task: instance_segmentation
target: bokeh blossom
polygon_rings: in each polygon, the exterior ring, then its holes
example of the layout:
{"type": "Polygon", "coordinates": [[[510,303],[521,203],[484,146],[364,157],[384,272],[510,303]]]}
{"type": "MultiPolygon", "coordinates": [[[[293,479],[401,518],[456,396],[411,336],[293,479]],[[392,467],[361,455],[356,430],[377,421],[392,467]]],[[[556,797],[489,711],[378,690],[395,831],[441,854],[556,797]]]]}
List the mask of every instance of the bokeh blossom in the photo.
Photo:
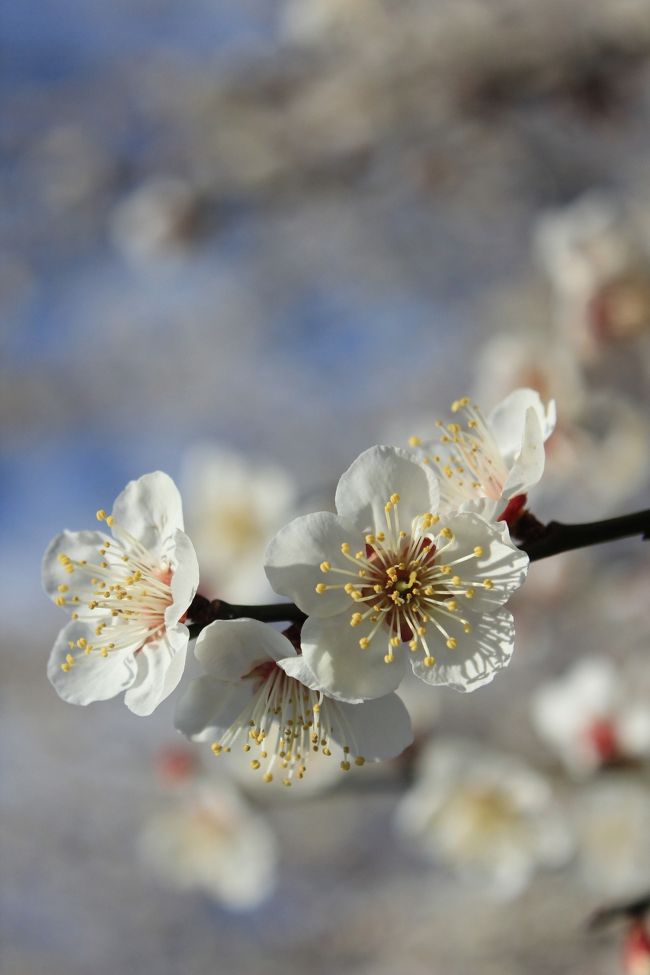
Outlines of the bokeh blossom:
{"type": "Polygon", "coordinates": [[[332,700],[315,688],[317,683],[304,657],[298,654],[289,639],[267,625],[249,618],[234,621],[216,621],[201,631],[194,652],[207,673],[192,682],[179,702],[176,715],[176,727],[188,737],[198,741],[210,741],[216,756],[238,748],[251,755],[250,768],[261,773],[266,783],[278,778],[287,786],[304,777],[313,753],[337,757],[342,770],[349,771],[352,765],[396,756],[412,741],[408,712],[395,693],[381,699],[354,705],[332,700]]]}
{"type": "Polygon", "coordinates": [[[213,782],[203,779],[169,800],[168,805],[152,814],[140,834],[139,847],[143,861],[159,879],[170,887],[183,891],[198,890],[230,909],[240,911],[254,909],[271,895],[275,885],[277,857],[275,837],[263,818],[252,811],[244,800],[225,779],[213,782]]]}
{"type": "Polygon", "coordinates": [[[295,485],[282,467],[269,463],[258,463],[215,443],[204,442],[196,444],[188,450],[183,463],[182,484],[187,525],[195,544],[201,570],[201,585],[212,594],[232,602],[252,602],[265,600],[273,595],[263,570],[263,555],[270,538],[292,516],[295,499],[295,485]]]}
{"type": "Polygon", "coordinates": [[[417,849],[434,862],[442,863],[462,878],[479,883],[498,896],[511,897],[523,891],[539,868],[560,866],[568,860],[572,850],[571,836],[546,781],[517,758],[483,748],[480,743],[458,738],[433,742],[420,757],[415,785],[399,804],[396,820],[398,831],[417,849]]]}
{"type": "Polygon", "coordinates": [[[647,699],[648,679],[639,693],[638,673],[635,677],[629,666],[625,667],[608,659],[587,658],[580,661],[564,676],[539,688],[533,696],[531,710],[532,721],[539,734],[555,752],[569,771],[577,775],[587,775],[604,765],[645,758],[650,754],[650,710],[647,699]]]}
{"type": "Polygon", "coordinates": [[[443,519],[436,513],[439,501],[438,481],[433,471],[397,448],[379,446],[365,451],[340,478],[336,493],[337,514],[321,512],[297,518],[277,534],[266,553],[267,576],[276,591],[292,598],[309,617],[302,630],[303,656],[323,692],[343,700],[357,701],[380,697],[398,688],[409,657],[415,675],[429,684],[444,684],[467,692],[483,685],[510,661],[514,639],[513,619],[503,606],[525,578],[529,559],[509,539],[506,525],[493,526],[472,512],[449,514],[443,519]]]}
{"type": "Polygon", "coordinates": [[[198,565],[192,543],[184,531],[181,499],[173,480],[163,472],[154,472],[129,483],[116,499],[110,516],[101,508],[96,518],[110,527],[112,537],[102,531],[65,531],[52,540],[44,555],[42,572],[45,591],[56,604],[72,615],[72,621],[60,631],[49,659],[48,676],[59,695],[68,702],[82,705],[111,698],[125,690],[125,704],[137,715],[148,715],[176,688],[184,669],[190,631],[182,621],[198,586],[198,565]]]}

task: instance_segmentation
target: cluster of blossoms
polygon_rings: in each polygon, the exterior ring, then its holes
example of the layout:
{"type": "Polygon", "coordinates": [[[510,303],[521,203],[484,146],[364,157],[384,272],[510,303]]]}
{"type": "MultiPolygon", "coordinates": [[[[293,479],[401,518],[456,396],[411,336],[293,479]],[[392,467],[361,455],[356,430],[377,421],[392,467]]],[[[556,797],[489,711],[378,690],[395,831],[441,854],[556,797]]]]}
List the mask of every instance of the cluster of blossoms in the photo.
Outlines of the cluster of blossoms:
{"type": "MultiPolygon", "coordinates": [[[[410,450],[378,445],[363,452],[342,476],[336,489],[335,510],[300,516],[279,530],[266,549],[265,572],[274,591],[294,601],[286,621],[304,613],[306,620],[282,633],[255,618],[216,619],[199,632],[195,652],[206,673],[189,684],[177,707],[176,727],[191,739],[211,742],[215,755],[241,748],[267,781],[290,783],[303,777],[311,754],[336,755],[342,769],[398,755],[412,738],[408,712],[396,694],[408,664],[423,683],[471,691],[487,683],[510,661],[514,643],[513,618],[504,605],[525,578],[529,558],[512,542],[509,530],[526,505],[526,492],[542,477],[545,441],[554,427],[554,414],[532,390],[517,389],[486,419],[468,398],[455,402],[451,410],[465,421],[442,424],[440,444],[412,442],[410,450]]],[[[117,499],[110,515],[101,509],[96,516],[110,527],[112,538],[103,532],[64,532],[52,541],[45,555],[43,573],[46,592],[73,617],[55,642],[49,666],[49,677],[61,697],[79,705],[125,693],[126,706],[139,715],[149,714],[179,684],[184,668],[199,574],[194,547],[185,533],[180,496],[170,477],[157,471],[129,484],[117,499]]]]}

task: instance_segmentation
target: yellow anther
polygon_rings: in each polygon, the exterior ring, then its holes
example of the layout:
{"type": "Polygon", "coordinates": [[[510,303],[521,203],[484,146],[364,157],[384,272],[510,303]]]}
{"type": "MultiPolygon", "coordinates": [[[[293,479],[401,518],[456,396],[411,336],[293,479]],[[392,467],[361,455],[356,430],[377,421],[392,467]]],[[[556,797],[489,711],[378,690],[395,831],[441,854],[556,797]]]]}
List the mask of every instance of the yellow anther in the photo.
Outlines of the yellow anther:
{"type": "Polygon", "coordinates": [[[314,588],[315,588],[315,592],[319,594],[323,594],[327,589],[328,588],[326,584],[322,583],[318,583],[314,588]]]}
{"type": "Polygon", "coordinates": [[[327,561],[323,561],[320,565],[320,570],[324,573],[328,573],[331,569],[331,564],[327,561]]]}
{"type": "Polygon", "coordinates": [[[435,665],[435,658],[431,655],[427,656],[423,659],[423,664],[427,667],[429,668],[435,665]]]}
{"type": "Polygon", "coordinates": [[[250,744],[246,743],[245,742],[242,746],[243,751],[245,752],[249,752],[251,749],[251,748],[250,744]]]}
{"type": "Polygon", "coordinates": [[[70,557],[62,553],[60,553],[57,557],[58,561],[63,565],[66,565],[71,562],[70,557]]]}
{"type": "Polygon", "coordinates": [[[114,521],[114,519],[112,515],[106,518],[106,522],[109,527],[111,527],[113,525],[114,521]]]}
{"type": "Polygon", "coordinates": [[[316,713],[317,713],[321,710],[321,706],[318,702],[314,704],[312,710],[316,713]]]}
{"type": "Polygon", "coordinates": [[[467,623],[463,624],[463,629],[465,634],[469,634],[472,632],[472,628],[471,624],[467,623]]]}
{"type": "Polygon", "coordinates": [[[397,647],[400,645],[401,641],[399,637],[397,636],[392,636],[389,642],[392,647],[397,647]]]}
{"type": "Polygon", "coordinates": [[[365,552],[361,551],[357,551],[355,554],[355,559],[360,560],[365,558],[365,552]]]}
{"type": "Polygon", "coordinates": [[[211,745],[211,749],[212,751],[215,755],[219,755],[221,754],[223,750],[222,745],[216,742],[211,745]]]}
{"type": "Polygon", "coordinates": [[[460,576],[457,575],[452,577],[451,582],[454,585],[459,586],[462,584],[462,580],[460,576]]]}
{"type": "Polygon", "coordinates": [[[416,447],[421,445],[422,441],[420,437],[416,435],[409,436],[408,442],[411,447],[416,447]]]}
{"type": "Polygon", "coordinates": [[[86,639],[82,637],[77,640],[77,647],[81,649],[83,649],[87,644],[87,643],[86,639]]]}
{"type": "Polygon", "coordinates": [[[102,648],[100,652],[102,657],[106,658],[109,656],[109,652],[107,648],[102,648]]]}
{"type": "Polygon", "coordinates": [[[64,662],[59,666],[61,666],[61,670],[65,672],[69,672],[70,668],[70,664],[66,662],[64,662]]]}
{"type": "Polygon", "coordinates": [[[391,512],[393,506],[389,500],[385,505],[385,511],[387,514],[391,512]]]}
{"type": "Polygon", "coordinates": [[[261,763],[257,759],[253,759],[249,764],[251,769],[256,770],[260,768],[261,763]]]}
{"type": "Polygon", "coordinates": [[[475,546],[473,552],[474,550],[474,555],[477,557],[481,557],[484,553],[483,547],[479,546],[475,546]]]}
{"type": "Polygon", "coordinates": [[[368,638],[367,637],[363,637],[359,639],[358,644],[359,642],[359,647],[364,650],[369,648],[370,642],[368,638]]]}
{"type": "Polygon", "coordinates": [[[448,527],[441,528],[440,535],[450,540],[454,538],[452,530],[448,527]]]}
{"type": "Polygon", "coordinates": [[[391,504],[395,505],[399,503],[400,501],[400,495],[397,493],[395,493],[391,495],[390,500],[391,504]]]}
{"type": "Polygon", "coordinates": [[[352,616],[350,620],[350,626],[354,627],[360,625],[363,618],[361,613],[356,612],[352,616]]]}
{"type": "Polygon", "coordinates": [[[69,562],[65,564],[65,570],[67,574],[72,574],[74,571],[74,566],[69,562]]]}
{"type": "Polygon", "coordinates": [[[69,586],[65,584],[60,584],[57,588],[60,593],[64,593],[68,591],[69,590],[69,586]]]}
{"type": "Polygon", "coordinates": [[[452,612],[454,612],[457,608],[457,602],[455,599],[451,599],[447,601],[446,605],[448,609],[452,612]]]}
{"type": "Polygon", "coordinates": [[[349,771],[351,767],[351,765],[349,761],[345,760],[346,761],[341,761],[340,766],[341,770],[345,771],[349,771]]]}
{"type": "Polygon", "coordinates": [[[376,539],[375,535],[371,534],[367,534],[365,537],[365,540],[367,544],[371,545],[375,543],[376,539]]]}
{"type": "Polygon", "coordinates": [[[390,664],[395,661],[394,660],[395,658],[393,653],[389,652],[384,656],[384,660],[386,664],[390,664]]]}
{"type": "Polygon", "coordinates": [[[449,649],[455,649],[457,646],[457,641],[455,638],[451,637],[447,639],[446,644],[449,649]]]}
{"type": "Polygon", "coordinates": [[[66,656],[66,660],[69,665],[71,666],[74,664],[75,660],[74,656],[72,654],[68,653],[66,656]]]}
{"type": "Polygon", "coordinates": [[[483,586],[484,588],[489,590],[493,589],[494,585],[494,581],[488,578],[483,581],[483,586]]]}
{"type": "Polygon", "coordinates": [[[365,763],[365,757],[361,756],[357,756],[355,759],[355,764],[358,766],[363,766],[365,763]]]}
{"type": "Polygon", "coordinates": [[[98,509],[96,513],[96,519],[100,522],[104,521],[107,517],[107,512],[103,509],[98,509]]]}
{"type": "Polygon", "coordinates": [[[268,772],[263,775],[263,781],[267,783],[269,783],[273,781],[273,775],[269,772],[268,772]]]}
{"type": "Polygon", "coordinates": [[[350,550],[350,546],[349,543],[345,542],[341,544],[340,549],[343,554],[348,554],[350,550]]]}
{"type": "Polygon", "coordinates": [[[409,641],[408,645],[410,650],[413,652],[417,650],[418,644],[417,639],[412,639],[414,640],[409,641]]]}
{"type": "Polygon", "coordinates": [[[470,599],[474,598],[475,594],[475,590],[472,588],[470,588],[466,590],[465,595],[466,598],[470,599]]]}
{"type": "Polygon", "coordinates": [[[63,596],[59,596],[54,600],[56,605],[61,607],[65,605],[66,601],[65,597],[63,596]]]}
{"type": "Polygon", "coordinates": [[[417,628],[417,634],[421,637],[426,635],[426,628],[423,626],[421,626],[417,628]]]}

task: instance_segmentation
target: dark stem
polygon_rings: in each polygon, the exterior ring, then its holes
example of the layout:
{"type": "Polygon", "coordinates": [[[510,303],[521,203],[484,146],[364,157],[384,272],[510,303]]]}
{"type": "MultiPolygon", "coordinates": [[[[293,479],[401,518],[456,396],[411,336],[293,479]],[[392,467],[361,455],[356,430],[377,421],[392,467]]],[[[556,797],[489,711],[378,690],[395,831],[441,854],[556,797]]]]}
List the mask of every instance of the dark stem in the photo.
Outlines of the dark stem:
{"type": "MultiPolygon", "coordinates": [[[[639,512],[595,522],[569,525],[554,521],[544,525],[526,511],[517,523],[517,535],[526,539],[520,542],[519,548],[527,553],[532,562],[565,552],[633,536],[639,536],[645,540],[650,539],[650,508],[639,512]]],[[[301,625],[307,617],[294,603],[279,603],[256,605],[235,605],[219,599],[211,601],[197,593],[187,613],[191,638],[196,637],[208,624],[217,620],[231,620],[250,618],[267,623],[284,622],[301,625]]]]}

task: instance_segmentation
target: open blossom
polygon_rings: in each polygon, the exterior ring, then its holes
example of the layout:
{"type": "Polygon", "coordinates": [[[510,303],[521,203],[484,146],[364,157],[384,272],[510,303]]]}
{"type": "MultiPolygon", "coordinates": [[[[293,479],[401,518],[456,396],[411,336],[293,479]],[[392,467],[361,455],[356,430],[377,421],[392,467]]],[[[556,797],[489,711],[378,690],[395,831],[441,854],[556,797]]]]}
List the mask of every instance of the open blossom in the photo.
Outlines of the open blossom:
{"type": "Polygon", "coordinates": [[[557,753],[569,771],[577,775],[589,774],[604,765],[633,759],[646,758],[650,753],[650,717],[645,686],[642,693],[637,692],[640,676],[605,659],[588,658],[581,661],[563,677],[540,688],[533,697],[531,714],[534,726],[540,735],[557,753]]]}
{"type": "Polygon", "coordinates": [[[322,512],[299,517],[279,532],[267,549],[266,568],[273,589],[289,597],[310,617],[303,626],[301,640],[304,659],[324,692],[341,700],[358,701],[380,697],[398,688],[409,657],[415,675],[430,684],[444,684],[469,692],[486,683],[510,661],[515,633],[511,614],[502,607],[526,576],[528,557],[511,543],[505,526],[492,525],[471,511],[441,518],[436,512],[439,499],[437,478],[430,468],[416,463],[406,451],[380,445],[363,452],[341,478],[336,492],[336,513],[322,512]]]}
{"type": "Polygon", "coordinates": [[[284,469],[277,465],[254,462],[244,456],[214,443],[204,442],[192,446],[184,458],[182,483],[188,529],[194,539],[200,566],[202,584],[225,600],[237,602],[254,602],[267,600],[272,594],[263,569],[263,554],[270,538],[292,516],[296,488],[284,469]]]}
{"type": "Polygon", "coordinates": [[[272,893],[275,884],[277,858],[275,837],[263,819],[254,813],[228,782],[204,780],[171,799],[168,806],[154,813],[146,824],[140,837],[139,848],[144,861],[159,878],[169,886],[184,891],[199,890],[233,910],[253,910],[272,893]]]}
{"type": "Polygon", "coordinates": [[[391,694],[380,700],[354,705],[331,700],[314,688],[316,681],[304,658],[297,653],[289,639],[267,625],[251,619],[216,621],[205,628],[198,637],[195,653],[207,673],[191,683],[178,704],[175,727],[194,740],[212,742],[212,750],[217,756],[237,748],[251,754],[250,766],[254,770],[260,770],[266,783],[278,776],[286,786],[305,775],[313,752],[329,757],[338,752],[341,768],[347,772],[353,763],[363,765],[366,760],[380,760],[396,756],[411,743],[412,737],[408,713],[396,694],[391,694]]]}
{"type": "Polygon", "coordinates": [[[117,498],[109,517],[103,509],[97,512],[97,519],[110,527],[112,537],[102,531],[63,532],[50,543],[43,558],[43,586],[56,604],[71,614],[73,620],[60,631],[49,660],[47,675],[60,696],[68,702],[84,705],[97,700],[105,700],[125,691],[125,703],[136,715],[149,715],[176,687],[184,670],[189,631],[182,621],[198,586],[198,566],[192,543],[184,532],[180,494],[169,476],[159,471],[130,482],[117,498]]]}
{"type": "Polygon", "coordinates": [[[436,422],[442,432],[438,443],[422,444],[419,438],[412,438],[411,445],[419,448],[419,456],[436,470],[440,478],[441,507],[443,511],[468,508],[490,519],[508,515],[507,505],[523,495],[542,478],[545,460],[544,444],[554,429],[556,418],[553,400],[545,408],[538,393],[531,389],[523,388],[512,391],[485,419],[479,407],[467,397],[454,401],[451,412],[463,416],[463,422],[436,422]]]}
{"type": "Polygon", "coordinates": [[[399,832],[433,861],[443,863],[462,877],[481,882],[495,894],[506,897],[515,895],[526,887],[537,869],[562,865],[572,853],[572,840],[545,780],[514,757],[484,749],[477,743],[466,740],[449,739],[434,742],[422,755],[418,763],[416,784],[398,806],[396,823],[399,832]]]}

